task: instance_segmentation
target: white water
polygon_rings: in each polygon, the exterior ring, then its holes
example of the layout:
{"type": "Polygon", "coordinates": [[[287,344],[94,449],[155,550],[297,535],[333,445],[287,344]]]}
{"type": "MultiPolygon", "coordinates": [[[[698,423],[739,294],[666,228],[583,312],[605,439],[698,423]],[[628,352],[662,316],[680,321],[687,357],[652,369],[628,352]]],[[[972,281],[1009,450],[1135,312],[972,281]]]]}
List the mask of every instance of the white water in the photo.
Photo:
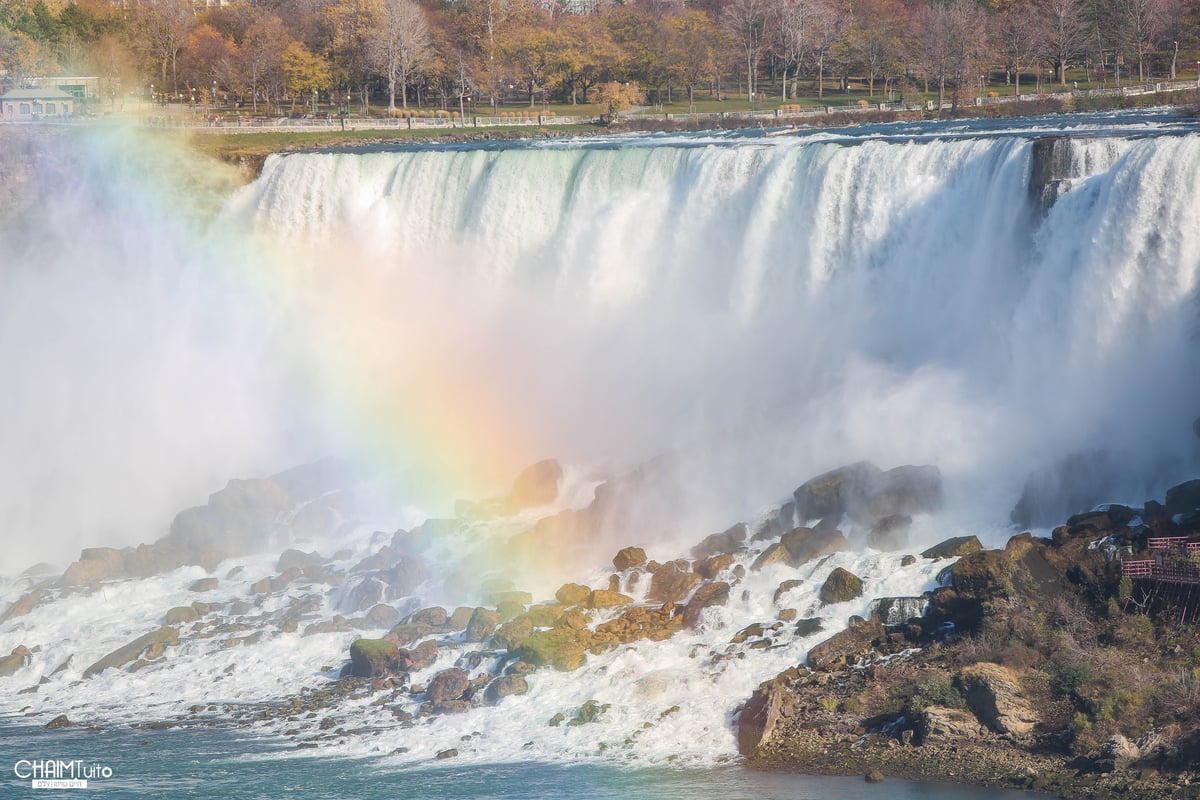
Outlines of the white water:
{"type": "MultiPolygon", "coordinates": [[[[197,350],[219,373],[222,355],[242,354],[225,378],[256,374],[244,357],[319,365],[346,342],[376,349],[343,351],[336,367],[305,376],[268,374],[268,391],[247,392],[237,380],[203,399],[251,403],[241,425],[180,430],[179,460],[229,447],[238,464],[263,464],[261,452],[243,441],[302,384],[287,430],[305,441],[357,451],[379,431],[351,424],[344,406],[360,394],[431,383],[438,392],[481,388],[468,398],[486,423],[520,433],[508,469],[551,454],[572,465],[575,484],[591,486],[593,470],[627,468],[672,451],[679,485],[666,499],[652,498],[604,546],[589,582],[606,586],[603,562],[617,547],[639,543],[661,560],[682,554],[703,536],[786,498],[794,486],[824,469],[865,457],[881,465],[935,463],[948,481],[945,512],[917,520],[911,548],[970,531],[997,545],[1008,533],[1007,516],[1029,471],[1072,453],[1107,448],[1124,467],[1112,498],[1137,503],[1185,476],[1194,460],[1196,282],[1200,265],[1200,136],[1109,138],[1096,134],[1072,143],[1083,166],[1044,219],[1026,204],[1031,142],[1021,135],[922,141],[663,141],[636,147],[592,146],[294,156],[269,161],[263,177],[231,200],[216,226],[187,235],[151,233],[165,276],[129,279],[153,299],[144,307],[169,313],[186,303],[174,282],[228,243],[267,259],[275,241],[300,279],[243,309],[244,287],[213,288],[216,304],[236,322],[275,313],[269,332],[197,340],[186,328],[167,352],[150,347],[151,366],[197,350]],[[305,354],[308,326],[371,336],[316,339],[305,354]],[[401,372],[389,381],[361,371],[382,365],[401,372]],[[424,347],[455,377],[431,374],[424,347]]],[[[407,730],[360,701],[346,724],[386,728],[317,752],[382,754],[419,762],[450,746],[480,761],[589,757],[715,763],[735,754],[730,715],[759,682],[800,661],[807,650],[879,596],[914,595],[931,588],[943,562],[899,568],[900,555],[866,551],[748,576],[724,608],[709,611],[701,631],[596,655],[577,673],[536,672],[530,694],[407,730]],[[827,619],[828,631],[800,641],[785,632],[773,649],[711,664],[740,627],[773,620],[781,606],[827,619]],[[862,600],[820,609],[814,593],[835,565],[866,578],[862,600]],[[545,721],[592,699],[614,706],[599,725],[552,728],[545,721]],[[780,581],[797,576],[806,582],[777,607],[770,598],[780,581]]],[[[166,608],[208,598],[184,590],[203,570],[191,567],[149,580],[108,582],[99,593],[68,596],[0,626],[0,655],[19,644],[42,646],[16,685],[25,687],[72,656],[71,664],[35,695],[0,694],[0,712],[26,709],[96,722],[167,717],[197,703],[279,698],[334,675],[355,634],[267,633],[261,643],[222,650],[188,630],[163,665],[77,681],[89,663],[157,625],[166,608]]],[[[248,584],[274,571],[272,556],[220,564],[218,600],[248,596],[248,584]],[[235,563],[247,566],[241,578],[225,579],[235,563]]],[[[413,524],[412,508],[443,509],[455,486],[442,495],[396,494],[388,524],[413,524]]],[[[13,431],[39,420],[34,395],[19,392],[4,406],[13,431]]],[[[0,365],[20,374],[43,353],[33,348],[0,343],[0,365]]],[[[20,529],[43,542],[24,551],[70,561],[30,513],[20,529]]],[[[344,568],[369,552],[369,525],[347,540],[300,544],[355,551],[344,568]]],[[[475,531],[437,544],[439,559],[470,549],[475,531]]],[[[412,603],[464,603],[433,583],[412,603]]],[[[31,583],[8,578],[0,586],[0,609],[31,583]]],[[[306,591],[295,586],[251,613],[272,612],[306,591]]],[[[413,677],[419,684],[460,655],[447,648],[437,664],[413,677]]],[[[14,496],[28,490],[14,462],[4,471],[14,496]]],[[[137,466],[169,473],[171,458],[148,460],[135,450],[137,466]]],[[[114,338],[103,361],[120,364],[129,343],[114,338]]],[[[189,390],[168,380],[167,407],[189,390]]],[[[256,260],[239,255],[235,269],[254,270],[256,260]]],[[[328,595],[314,620],[337,611],[328,595]]],[[[400,461],[431,455],[425,442],[400,461]]],[[[84,544],[124,543],[96,534],[84,544]]],[[[67,414],[88,431],[87,414],[67,414]]],[[[586,575],[547,576],[547,584],[586,575]]]]}

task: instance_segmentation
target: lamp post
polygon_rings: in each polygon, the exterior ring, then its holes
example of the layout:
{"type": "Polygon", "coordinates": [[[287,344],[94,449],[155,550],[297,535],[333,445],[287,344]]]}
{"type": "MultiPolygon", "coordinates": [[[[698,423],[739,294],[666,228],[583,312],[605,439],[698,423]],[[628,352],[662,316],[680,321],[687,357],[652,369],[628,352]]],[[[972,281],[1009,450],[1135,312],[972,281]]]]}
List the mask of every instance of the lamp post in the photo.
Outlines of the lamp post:
{"type": "MultiPolygon", "coordinates": [[[[149,87],[150,93],[150,97],[151,107],[155,106],[156,99],[155,95],[154,84],[150,83],[149,87]]],[[[1198,78],[1198,83],[1200,83],[1200,78],[1198,78]]],[[[1200,62],[1197,63],[1200,64],[1200,62]]]]}
{"type": "Polygon", "coordinates": [[[214,80],[211,85],[211,95],[212,105],[215,111],[217,104],[217,82],[214,80]]]}

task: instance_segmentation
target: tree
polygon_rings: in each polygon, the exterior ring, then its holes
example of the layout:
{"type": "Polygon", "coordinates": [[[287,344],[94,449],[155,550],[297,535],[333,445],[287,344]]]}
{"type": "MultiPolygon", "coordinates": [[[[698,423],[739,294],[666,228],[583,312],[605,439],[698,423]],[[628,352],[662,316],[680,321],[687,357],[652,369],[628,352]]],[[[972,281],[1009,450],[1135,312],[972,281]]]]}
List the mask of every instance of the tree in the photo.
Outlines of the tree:
{"type": "Polygon", "coordinates": [[[932,76],[938,84],[939,108],[944,104],[947,84],[953,85],[952,105],[957,105],[961,89],[979,69],[987,57],[984,34],[987,29],[986,11],[973,0],[950,0],[920,7],[910,20],[909,35],[916,55],[926,72],[926,82],[932,76]]]}
{"type": "Polygon", "coordinates": [[[1082,52],[1088,32],[1084,19],[1081,0],[1040,0],[1043,20],[1046,52],[1054,67],[1062,87],[1066,85],[1065,69],[1070,60],[1075,58],[1082,52]]]}
{"type": "Polygon", "coordinates": [[[292,98],[292,108],[294,109],[297,98],[328,89],[332,84],[332,73],[327,61],[311,53],[306,46],[298,42],[291,42],[281,55],[281,66],[287,90],[292,98]]]}
{"type": "Polygon", "coordinates": [[[542,25],[528,24],[509,29],[501,42],[501,51],[505,60],[529,91],[529,104],[531,108],[535,105],[536,95],[538,88],[548,83],[558,62],[559,38],[553,30],[542,25]]]}
{"type": "Polygon", "coordinates": [[[858,0],[855,6],[847,40],[849,56],[859,67],[868,81],[869,95],[874,97],[875,81],[882,77],[886,86],[888,79],[899,70],[903,48],[901,36],[906,20],[906,10],[900,0],[858,0]]]}
{"type": "Polygon", "coordinates": [[[688,93],[689,107],[694,112],[694,90],[708,78],[716,69],[715,49],[720,33],[709,16],[701,11],[687,10],[667,18],[667,23],[673,32],[674,58],[678,65],[678,74],[688,93]]]}
{"type": "Polygon", "coordinates": [[[1176,0],[1121,0],[1120,9],[1125,22],[1124,29],[1127,46],[1133,49],[1138,62],[1139,81],[1145,82],[1145,56],[1173,24],[1179,15],[1179,7],[1176,0]]]}
{"type": "Polygon", "coordinates": [[[367,34],[367,43],[370,50],[372,63],[382,71],[388,82],[389,102],[389,115],[394,114],[397,82],[401,90],[402,107],[407,109],[407,87],[413,71],[428,57],[432,38],[425,12],[414,0],[383,0],[380,4],[378,25],[367,34]]]}
{"type": "Polygon", "coordinates": [[[573,106],[577,103],[577,96],[582,92],[582,99],[586,104],[589,90],[612,72],[620,56],[618,49],[607,28],[601,24],[599,15],[570,15],[559,18],[558,73],[573,106]]]}
{"type": "Polygon", "coordinates": [[[605,107],[607,119],[611,122],[616,120],[620,112],[645,102],[645,94],[636,82],[626,82],[610,81],[597,86],[596,100],[605,107]]]}
{"type": "Polygon", "coordinates": [[[14,87],[23,87],[31,78],[49,74],[52,70],[52,60],[48,52],[27,34],[0,27],[0,71],[6,73],[7,82],[14,87]]]}
{"type": "Polygon", "coordinates": [[[289,43],[288,34],[280,18],[268,12],[260,12],[258,18],[254,20],[246,30],[238,54],[240,81],[249,92],[254,113],[258,114],[258,100],[261,95],[269,102],[272,96],[277,96],[284,84],[281,67],[282,55],[289,43]]]}
{"type": "Polygon", "coordinates": [[[840,5],[834,0],[816,0],[814,6],[812,48],[812,57],[817,71],[818,97],[823,97],[823,89],[825,69],[837,45],[841,42],[850,21],[850,16],[847,7],[840,5]]]}
{"type": "Polygon", "coordinates": [[[134,42],[160,69],[160,79],[165,87],[169,66],[172,91],[178,91],[177,60],[195,22],[190,0],[158,0],[153,3],[145,3],[135,7],[133,22],[134,42]]]}
{"type": "Polygon", "coordinates": [[[766,43],[769,8],[767,0],[732,0],[722,14],[721,21],[722,27],[727,34],[738,46],[744,58],[747,82],[747,97],[752,103],[755,95],[757,71],[766,43]]]}
{"type": "Polygon", "coordinates": [[[996,33],[995,37],[999,52],[1004,56],[1008,68],[1015,77],[1014,95],[1019,98],[1021,93],[1020,84],[1022,65],[1038,57],[1046,48],[1047,20],[1034,5],[1033,0],[1008,0],[998,8],[996,33]]]}

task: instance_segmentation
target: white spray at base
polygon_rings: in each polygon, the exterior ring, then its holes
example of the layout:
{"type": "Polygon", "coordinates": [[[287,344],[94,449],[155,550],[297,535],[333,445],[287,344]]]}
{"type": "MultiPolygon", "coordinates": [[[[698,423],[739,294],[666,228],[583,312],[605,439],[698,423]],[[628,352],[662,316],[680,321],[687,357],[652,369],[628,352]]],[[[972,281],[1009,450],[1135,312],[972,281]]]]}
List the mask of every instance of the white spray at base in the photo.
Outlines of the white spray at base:
{"type": "MultiPolygon", "coordinates": [[[[937,463],[946,479],[946,512],[919,521],[912,548],[971,531],[998,545],[1027,473],[1072,453],[1107,449],[1123,467],[1111,498],[1137,503],[1184,476],[1193,458],[1195,289],[1200,252],[1194,209],[1200,206],[1200,136],[1073,140],[1078,171],[1044,217],[1029,208],[1030,140],[1020,136],[937,141],[655,143],[470,151],[287,156],[270,161],[262,178],[231,201],[222,223],[289,242],[297,266],[348,292],[359,279],[389,302],[368,307],[383,348],[392,336],[455,342],[456,370],[489,376],[485,416],[522,431],[525,460],[552,454],[569,463],[629,468],[667,451],[681,455],[681,491],[610,545],[645,545],[657,559],[679,556],[705,535],[785,498],[789,488],[827,468],[866,457],[881,465],[937,463]]],[[[663,642],[617,646],[573,673],[536,672],[525,695],[404,729],[368,697],[334,713],[348,727],[369,729],[315,751],[420,762],[449,747],[480,761],[591,757],[712,764],[736,753],[729,716],[758,683],[801,661],[808,649],[880,597],[914,595],[933,587],[944,562],[899,567],[900,555],[865,551],[746,575],[724,607],[708,610],[700,628],[663,642]],[[730,646],[731,635],[752,622],[772,622],[783,605],[770,599],[780,581],[801,578],[785,606],[826,621],[824,632],[799,638],[787,626],[765,650],[730,646]],[[835,565],[865,578],[865,598],[822,608],[815,592],[835,565]],[[589,699],[612,706],[596,725],[549,727],[551,715],[570,715],[589,699]]],[[[183,589],[205,572],[191,567],[151,579],[107,583],[98,594],[69,596],[0,626],[0,653],[34,640],[42,646],[27,674],[48,675],[70,655],[71,663],[37,694],[0,697],[1,711],[64,712],[81,721],[140,721],[183,713],[190,705],[280,698],[333,677],[354,634],[273,633],[235,648],[186,639],[163,663],[78,681],[87,664],[159,624],[164,609],[202,598],[183,589]]],[[[274,558],[222,563],[222,596],[245,596],[274,558]],[[223,577],[245,564],[244,580],[223,577]]],[[[330,326],[361,324],[360,306],[331,307],[300,296],[295,309],[331,313],[330,326]]],[[[367,528],[348,541],[319,543],[323,553],[350,546],[356,559],[368,553],[367,528]]],[[[420,684],[463,654],[447,646],[436,664],[412,676],[420,684]]],[[[15,599],[31,581],[0,583],[0,604],[15,599]]],[[[265,613],[308,591],[297,586],[266,601],[265,613]]],[[[338,442],[338,420],[326,418],[322,439],[338,442]]],[[[334,418],[340,395],[334,386],[321,407],[334,418]]],[[[327,595],[316,615],[326,619],[338,610],[327,595]]],[[[606,572],[596,571],[587,582],[604,587],[606,572]]],[[[283,734],[289,722],[264,725],[283,734]]]]}

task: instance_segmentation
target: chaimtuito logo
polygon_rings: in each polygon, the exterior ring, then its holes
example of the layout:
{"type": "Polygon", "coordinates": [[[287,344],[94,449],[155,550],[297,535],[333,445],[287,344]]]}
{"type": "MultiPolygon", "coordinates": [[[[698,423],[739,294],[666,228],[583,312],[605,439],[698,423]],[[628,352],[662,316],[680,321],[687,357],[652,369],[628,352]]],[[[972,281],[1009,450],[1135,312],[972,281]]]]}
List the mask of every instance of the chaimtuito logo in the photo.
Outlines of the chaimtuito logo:
{"type": "Polygon", "coordinates": [[[88,788],[88,780],[93,780],[112,777],[113,769],[98,762],[86,762],[80,759],[72,760],[50,759],[21,759],[14,764],[13,771],[18,779],[31,781],[31,788],[63,789],[88,788]]]}

